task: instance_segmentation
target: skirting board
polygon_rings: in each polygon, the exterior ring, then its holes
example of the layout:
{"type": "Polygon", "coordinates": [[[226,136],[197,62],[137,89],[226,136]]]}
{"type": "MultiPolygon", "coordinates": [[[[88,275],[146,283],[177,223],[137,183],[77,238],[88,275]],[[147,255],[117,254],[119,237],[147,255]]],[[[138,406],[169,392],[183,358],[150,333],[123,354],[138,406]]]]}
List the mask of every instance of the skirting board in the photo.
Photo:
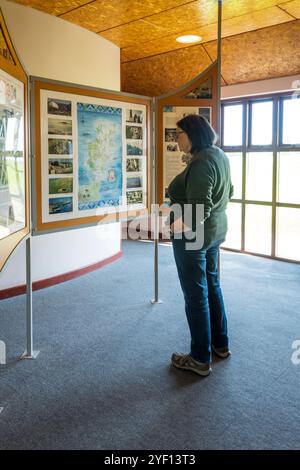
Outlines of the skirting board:
{"type": "MultiPolygon", "coordinates": [[[[103,267],[108,264],[112,263],[122,257],[123,253],[124,252],[120,251],[112,256],[94,264],[66,273],[61,274],[50,278],[34,282],[32,287],[34,291],[42,289],[70,280],[88,273],[103,267]]],[[[0,300],[5,299],[19,295],[22,295],[26,293],[26,285],[15,286],[7,289],[0,290],[0,300]]]]}

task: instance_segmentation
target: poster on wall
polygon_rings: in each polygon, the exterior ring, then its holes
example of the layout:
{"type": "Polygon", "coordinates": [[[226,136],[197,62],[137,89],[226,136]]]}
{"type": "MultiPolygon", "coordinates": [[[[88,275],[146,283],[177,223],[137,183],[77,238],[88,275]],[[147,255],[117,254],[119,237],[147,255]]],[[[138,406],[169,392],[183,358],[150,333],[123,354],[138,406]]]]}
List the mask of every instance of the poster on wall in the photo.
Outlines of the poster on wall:
{"type": "Polygon", "coordinates": [[[41,180],[41,223],[49,223],[112,214],[134,210],[142,210],[147,208],[147,109],[146,105],[124,101],[44,89],[40,89],[40,114],[41,136],[40,148],[41,180]]]}
{"type": "Polygon", "coordinates": [[[163,107],[163,171],[164,179],[163,183],[164,187],[164,202],[168,202],[169,200],[167,189],[171,181],[180,173],[185,169],[191,157],[190,155],[180,151],[177,143],[176,132],[177,122],[188,114],[197,114],[202,116],[211,122],[212,107],[188,106],[172,106],[168,105],[163,107]]]}
{"type": "Polygon", "coordinates": [[[24,105],[24,84],[4,71],[0,69],[0,240],[25,228],[26,206],[25,173],[24,105]]]}

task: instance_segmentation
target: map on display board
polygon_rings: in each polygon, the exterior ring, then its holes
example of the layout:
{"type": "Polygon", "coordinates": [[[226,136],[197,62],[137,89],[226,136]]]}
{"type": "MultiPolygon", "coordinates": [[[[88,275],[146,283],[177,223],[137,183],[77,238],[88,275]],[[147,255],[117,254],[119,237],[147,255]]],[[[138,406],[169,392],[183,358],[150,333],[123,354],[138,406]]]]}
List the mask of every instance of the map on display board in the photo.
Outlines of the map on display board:
{"type": "Polygon", "coordinates": [[[104,106],[90,105],[82,103],[77,103],[78,144],[78,172],[79,176],[78,199],[78,210],[84,210],[107,206],[119,206],[122,196],[122,108],[104,106]]]}

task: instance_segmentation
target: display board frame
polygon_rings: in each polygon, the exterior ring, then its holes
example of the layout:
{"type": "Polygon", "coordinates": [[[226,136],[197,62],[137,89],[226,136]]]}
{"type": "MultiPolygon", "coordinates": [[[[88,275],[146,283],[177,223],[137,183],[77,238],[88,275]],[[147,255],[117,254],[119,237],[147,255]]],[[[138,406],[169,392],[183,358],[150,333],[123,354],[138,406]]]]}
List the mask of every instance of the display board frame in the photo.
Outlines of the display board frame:
{"type": "MultiPolygon", "coordinates": [[[[152,175],[152,99],[149,97],[136,95],[98,88],[63,82],[30,76],[31,118],[32,139],[31,143],[33,156],[32,163],[32,217],[33,223],[32,234],[36,235],[96,225],[100,223],[109,223],[117,221],[125,221],[137,217],[146,217],[150,209],[152,193],[151,189],[152,175]],[[136,107],[144,109],[145,123],[143,127],[145,131],[144,148],[143,154],[146,179],[144,187],[145,197],[142,204],[130,204],[125,211],[123,205],[120,210],[116,209],[113,213],[106,213],[105,209],[99,210],[97,214],[80,216],[51,221],[45,219],[45,188],[42,182],[42,175],[46,173],[43,167],[43,159],[46,155],[42,153],[43,137],[42,133],[43,125],[43,93],[52,93],[54,97],[63,97],[70,96],[71,99],[76,99],[77,106],[79,100],[95,103],[101,103],[106,106],[120,106],[123,110],[136,107]]],[[[127,155],[127,150],[122,155],[122,161],[136,157],[133,155],[127,155]]],[[[73,178],[77,177],[73,172],[73,178]]],[[[122,125],[124,126],[124,115],[122,125]]],[[[47,159],[51,159],[48,154],[47,159]]],[[[78,154],[76,157],[78,162],[78,154]]]]}
{"type": "Polygon", "coordinates": [[[23,227],[8,235],[0,239],[0,271],[2,270],[11,255],[20,243],[30,233],[30,195],[29,186],[30,182],[29,175],[28,131],[28,77],[18,57],[11,40],[1,9],[0,10],[0,28],[2,43],[0,53],[0,69],[4,72],[6,76],[11,77],[11,82],[21,84],[23,89],[22,92],[23,98],[22,102],[23,118],[23,123],[24,133],[22,138],[23,146],[24,189],[24,201],[23,205],[24,213],[24,222],[23,227]]]}
{"type": "MultiPolygon", "coordinates": [[[[156,141],[157,163],[157,184],[156,199],[158,204],[161,205],[169,201],[165,193],[165,185],[166,176],[165,172],[166,152],[166,140],[164,122],[164,109],[167,107],[188,108],[192,109],[199,108],[210,109],[210,122],[219,135],[219,100],[218,85],[219,81],[218,74],[218,61],[215,61],[206,69],[196,77],[186,84],[179,88],[167,94],[156,98],[155,102],[157,115],[156,120],[156,141]],[[202,93],[203,91],[203,85],[209,83],[210,90],[206,93],[202,93]],[[202,97],[197,96],[197,90],[200,96],[203,94],[202,97]]],[[[184,170],[182,168],[179,172],[184,170]]]]}

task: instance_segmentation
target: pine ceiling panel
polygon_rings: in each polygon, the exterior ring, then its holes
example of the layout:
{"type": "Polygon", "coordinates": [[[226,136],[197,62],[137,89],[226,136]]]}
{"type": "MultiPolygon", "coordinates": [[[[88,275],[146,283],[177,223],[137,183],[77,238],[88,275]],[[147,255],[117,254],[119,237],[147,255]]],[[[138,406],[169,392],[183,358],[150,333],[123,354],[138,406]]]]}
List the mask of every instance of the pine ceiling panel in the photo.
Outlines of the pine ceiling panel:
{"type": "Polygon", "coordinates": [[[103,37],[112,42],[118,46],[122,48],[131,46],[134,48],[135,46],[140,47],[141,43],[146,43],[151,42],[154,38],[158,39],[169,34],[168,28],[160,28],[147,21],[142,19],[128,24],[99,33],[103,37]]]}
{"type": "Polygon", "coordinates": [[[192,79],[212,63],[201,44],[198,46],[171,52],[165,55],[159,56],[128,63],[122,65],[122,90],[124,91],[151,96],[158,96],[178,87],[192,79]],[[185,64],[183,68],[179,64],[185,64]]]}
{"type": "MultiPolygon", "coordinates": [[[[299,47],[300,39],[300,20],[295,20],[288,23],[224,39],[222,46],[222,75],[228,85],[237,83],[292,75],[300,73],[300,51],[299,47]]],[[[216,41],[203,45],[214,61],[217,55],[217,46],[216,41]]]]}
{"type": "Polygon", "coordinates": [[[245,14],[278,5],[283,2],[281,0],[223,0],[222,14],[224,19],[227,18],[237,17],[245,14]]]}
{"type": "MultiPolygon", "coordinates": [[[[173,49],[164,45],[169,41],[165,39],[168,35],[175,50],[178,47],[171,36],[192,33],[199,34],[203,37],[205,41],[212,39],[217,36],[211,36],[211,32],[217,32],[217,0],[198,0],[161,13],[143,18],[141,20],[118,26],[99,33],[104,37],[119,46],[121,49],[136,46],[141,51],[141,43],[152,42],[163,37],[163,44],[162,51],[173,49]],[[197,29],[204,28],[204,35],[197,29]]],[[[253,23],[255,18],[258,22],[255,28],[258,28],[275,24],[278,17],[278,23],[294,19],[288,13],[272,6],[283,0],[258,0],[254,1],[246,0],[228,0],[224,2],[223,22],[233,18],[236,26],[240,20],[244,21],[246,15],[254,15],[253,20],[250,16],[249,22],[253,23]],[[270,17],[271,13],[275,13],[274,21],[270,18],[267,22],[265,17],[270,17]],[[273,7],[274,11],[269,9],[273,7]]],[[[156,46],[154,52],[150,51],[146,56],[156,53],[156,46]]],[[[240,32],[244,30],[234,27],[240,32]]],[[[253,28],[246,28],[245,31],[253,28]]],[[[140,52],[136,57],[140,57],[140,52]]]]}
{"type": "Polygon", "coordinates": [[[216,0],[200,0],[154,15],[150,16],[138,21],[99,33],[104,37],[122,48],[133,46],[141,42],[146,42],[173,34],[184,34],[188,24],[189,28],[217,22],[217,4],[216,0]],[[151,35],[147,32],[151,30],[151,35]]]}
{"type": "Polygon", "coordinates": [[[300,19],[300,0],[292,0],[292,1],[285,3],[280,4],[280,7],[288,13],[294,16],[295,18],[300,19]]]}
{"type": "MultiPolygon", "coordinates": [[[[263,10],[226,20],[222,22],[222,38],[238,34],[287,22],[292,20],[291,16],[280,9],[276,7],[272,7],[263,10]]],[[[153,40],[143,43],[141,36],[138,42],[136,38],[134,46],[125,48],[121,50],[121,59],[123,63],[131,60],[136,60],[145,57],[163,53],[173,50],[191,46],[176,42],[177,33],[169,36],[153,40]]],[[[203,43],[217,39],[217,24],[215,23],[200,28],[188,29],[184,31],[184,34],[196,34],[201,36],[203,43]]]]}
{"type": "Polygon", "coordinates": [[[144,1],[140,0],[98,0],[62,16],[63,19],[70,21],[95,32],[103,31],[144,17],[158,13],[166,9],[170,9],[188,2],[190,0],[148,0],[144,1]]]}
{"type": "Polygon", "coordinates": [[[40,10],[41,11],[54,15],[60,15],[75,8],[77,8],[86,4],[91,0],[62,0],[58,1],[48,0],[9,0],[9,1],[40,10]]]}

